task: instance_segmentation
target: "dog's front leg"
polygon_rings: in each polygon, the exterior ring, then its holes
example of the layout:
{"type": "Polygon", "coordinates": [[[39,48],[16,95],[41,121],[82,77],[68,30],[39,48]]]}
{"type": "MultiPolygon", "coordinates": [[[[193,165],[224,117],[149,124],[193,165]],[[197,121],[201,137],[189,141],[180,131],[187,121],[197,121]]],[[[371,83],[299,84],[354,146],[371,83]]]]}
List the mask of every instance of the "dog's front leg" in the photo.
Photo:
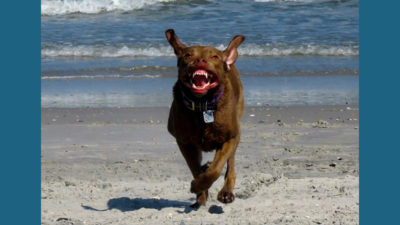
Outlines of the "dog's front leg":
{"type": "MultiPolygon", "coordinates": [[[[202,168],[201,167],[202,155],[201,151],[194,146],[194,145],[177,142],[182,154],[184,157],[189,167],[194,178],[195,179],[203,172],[204,172],[202,168]]],[[[206,190],[195,194],[197,194],[195,203],[190,206],[194,207],[198,207],[202,205],[205,205],[208,197],[208,191],[206,190]]]]}
{"type": "Polygon", "coordinates": [[[225,203],[230,203],[234,201],[235,197],[233,193],[234,185],[235,187],[236,175],[234,165],[235,156],[234,154],[228,159],[227,164],[227,168],[225,176],[225,180],[223,188],[219,191],[217,198],[220,202],[225,203]]]}
{"type": "Polygon", "coordinates": [[[197,194],[209,189],[214,181],[218,179],[225,164],[230,157],[234,154],[238,144],[239,140],[239,136],[236,136],[223,144],[221,149],[217,149],[213,161],[205,173],[201,173],[198,177],[193,180],[191,184],[191,192],[197,194]]]}

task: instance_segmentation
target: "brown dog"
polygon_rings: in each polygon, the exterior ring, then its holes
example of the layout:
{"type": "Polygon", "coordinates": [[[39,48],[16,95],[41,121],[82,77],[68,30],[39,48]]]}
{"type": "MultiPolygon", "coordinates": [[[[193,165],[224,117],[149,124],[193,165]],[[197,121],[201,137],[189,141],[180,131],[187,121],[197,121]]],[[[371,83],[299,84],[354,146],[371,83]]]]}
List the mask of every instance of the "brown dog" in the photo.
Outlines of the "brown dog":
{"type": "Polygon", "coordinates": [[[170,111],[168,125],[168,131],[175,137],[179,147],[195,179],[191,183],[191,192],[197,194],[197,201],[191,206],[195,207],[205,205],[208,195],[208,190],[220,175],[225,164],[227,161],[227,168],[224,185],[218,194],[218,200],[224,203],[231,203],[235,197],[233,193],[236,177],[234,166],[235,154],[240,138],[240,119],[242,115],[244,104],[242,84],[237,70],[234,65],[237,55],[237,48],[244,40],[245,36],[235,36],[224,51],[220,51],[213,47],[207,46],[192,46],[188,47],[181,43],[173,30],[166,30],[166,38],[173,48],[177,57],[179,73],[177,81],[173,88],[174,97],[170,111]],[[202,151],[211,151],[216,150],[213,161],[202,167],[202,151]]]}

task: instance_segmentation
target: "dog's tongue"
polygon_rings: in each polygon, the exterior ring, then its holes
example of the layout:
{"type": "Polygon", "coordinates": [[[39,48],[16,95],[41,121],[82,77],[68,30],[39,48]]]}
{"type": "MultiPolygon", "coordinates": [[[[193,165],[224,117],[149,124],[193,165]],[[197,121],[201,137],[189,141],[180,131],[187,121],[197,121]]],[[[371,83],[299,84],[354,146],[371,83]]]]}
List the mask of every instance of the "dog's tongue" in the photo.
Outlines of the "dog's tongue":
{"type": "Polygon", "coordinates": [[[208,81],[206,77],[207,76],[201,75],[196,75],[195,77],[194,75],[193,81],[194,79],[194,84],[199,87],[201,87],[208,83],[208,81]]]}

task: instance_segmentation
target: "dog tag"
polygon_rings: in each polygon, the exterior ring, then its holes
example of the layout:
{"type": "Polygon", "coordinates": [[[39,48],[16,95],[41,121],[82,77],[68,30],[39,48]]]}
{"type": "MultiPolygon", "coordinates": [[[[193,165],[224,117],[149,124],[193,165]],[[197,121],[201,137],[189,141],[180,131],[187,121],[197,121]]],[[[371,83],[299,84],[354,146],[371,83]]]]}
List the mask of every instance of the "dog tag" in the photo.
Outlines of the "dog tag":
{"type": "Polygon", "coordinates": [[[203,116],[205,124],[206,123],[210,123],[214,122],[213,110],[205,110],[207,111],[203,111],[203,116]]]}

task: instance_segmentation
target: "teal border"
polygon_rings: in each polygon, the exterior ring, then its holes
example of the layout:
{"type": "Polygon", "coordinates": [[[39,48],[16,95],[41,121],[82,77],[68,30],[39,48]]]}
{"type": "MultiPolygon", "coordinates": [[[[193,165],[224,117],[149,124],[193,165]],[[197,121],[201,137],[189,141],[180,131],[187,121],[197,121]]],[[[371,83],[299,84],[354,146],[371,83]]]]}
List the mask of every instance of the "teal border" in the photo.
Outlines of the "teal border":
{"type": "Polygon", "coordinates": [[[40,123],[41,119],[40,106],[40,53],[41,49],[40,34],[40,0],[31,1],[5,1],[1,3],[1,11],[0,18],[2,31],[0,36],[1,40],[1,86],[0,90],[1,102],[1,159],[0,168],[2,176],[1,183],[2,202],[1,219],[1,224],[40,224],[40,186],[41,182],[40,175],[40,162],[41,155],[40,151],[41,135],[40,123]]]}
{"type": "Polygon", "coordinates": [[[399,146],[400,133],[399,129],[400,81],[400,68],[399,45],[400,37],[399,23],[400,19],[399,12],[400,1],[374,1],[362,0],[360,4],[360,224],[399,224],[399,209],[398,204],[400,188],[398,184],[400,167],[399,146]]]}
{"type": "MultiPolygon", "coordinates": [[[[400,58],[398,57],[400,36],[398,27],[400,2],[392,0],[390,4],[385,1],[360,1],[360,224],[395,224],[397,220],[398,204],[400,187],[397,183],[399,176],[399,146],[397,142],[399,134],[399,114],[399,70],[400,58]]],[[[2,78],[0,92],[3,97],[1,114],[2,122],[2,157],[3,161],[0,165],[2,176],[1,192],[3,197],[2,223],[7,224],[40,224],[40,140],[41,136],[40,119],[40,1],[7,1],[2,3],[1,23],[3,30],[0,36],[2,45],[2,78]]]]}

